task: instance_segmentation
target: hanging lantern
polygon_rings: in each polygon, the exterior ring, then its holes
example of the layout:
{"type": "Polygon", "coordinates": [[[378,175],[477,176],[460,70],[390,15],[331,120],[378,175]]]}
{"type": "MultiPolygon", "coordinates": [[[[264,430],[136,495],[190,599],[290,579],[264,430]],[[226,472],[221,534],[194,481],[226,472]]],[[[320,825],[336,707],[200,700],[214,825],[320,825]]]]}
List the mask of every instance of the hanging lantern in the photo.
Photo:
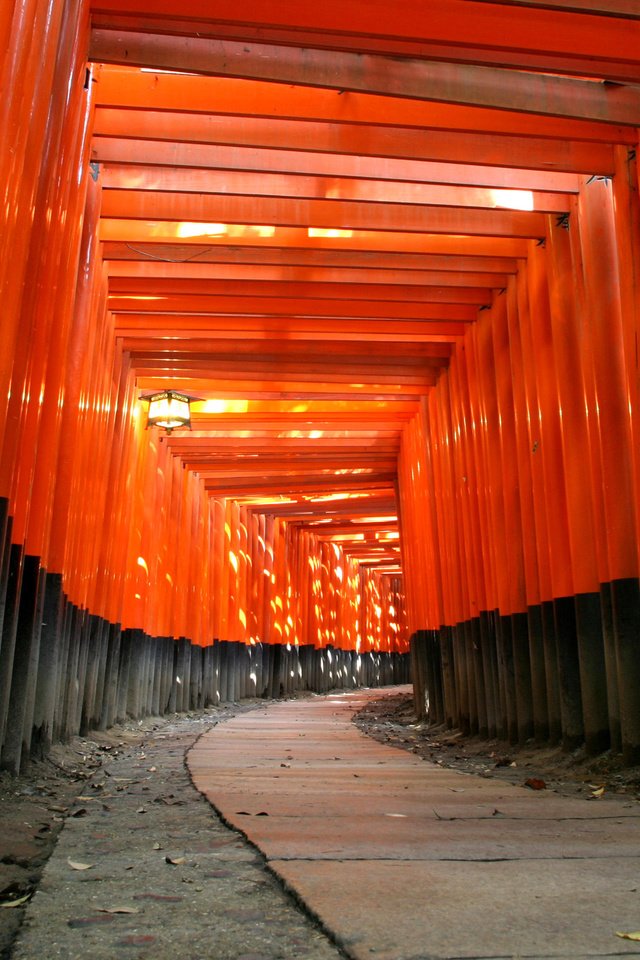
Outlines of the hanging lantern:
{"type": "Polygon", "coordinates": [[[164,428],[168,435],[176,428],[184,428],[191,429],[190,403],[194,398],[172,390],[165,390],[152,394],[144,395],[140,398],[148,402],[147,421],[146,426],[158,426],[164,428]]]}

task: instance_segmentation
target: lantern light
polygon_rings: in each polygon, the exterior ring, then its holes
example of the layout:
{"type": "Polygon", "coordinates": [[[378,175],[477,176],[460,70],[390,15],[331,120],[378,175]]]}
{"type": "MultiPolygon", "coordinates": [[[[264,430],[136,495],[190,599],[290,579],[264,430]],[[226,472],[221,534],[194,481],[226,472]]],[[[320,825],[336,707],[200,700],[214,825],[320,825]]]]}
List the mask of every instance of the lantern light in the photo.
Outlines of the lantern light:
{"type": "Polygon", "coordinates": [[[172,430],[178,428],[184,428],[191,429],[190,402],[196,398],[168,389],[156,393],[144,395],[139,398],[148,402],[147,421],[146,427],[155,426],[163,427],[167,434],[171,434],[172,430]]]}

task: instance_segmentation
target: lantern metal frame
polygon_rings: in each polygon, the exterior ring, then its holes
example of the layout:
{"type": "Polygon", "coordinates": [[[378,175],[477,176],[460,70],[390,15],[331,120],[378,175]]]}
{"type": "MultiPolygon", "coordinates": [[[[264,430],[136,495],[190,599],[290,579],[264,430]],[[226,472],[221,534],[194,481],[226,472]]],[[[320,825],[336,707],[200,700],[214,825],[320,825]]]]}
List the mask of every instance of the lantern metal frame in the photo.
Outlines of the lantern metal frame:
{"type": "Polygon", "coordinates": [[[191,415],[190,404],[195,400],[199,399],[172,388],[169,388],[141,395],[140,399],[148,403],[146,428],[157,426],[165,430],[167,435],[171,435],[174,429],[191,429],[191,415]],[[159,410],[153,413],[153,404],[165,404],[165,411],[159,410]],[[183,412],[178,409],[174,412],[169,409],[173,401],[177,401],[177,406],[181,407],[183,412]],[[186,411],[183,409],[186,403],[186,411]]]}

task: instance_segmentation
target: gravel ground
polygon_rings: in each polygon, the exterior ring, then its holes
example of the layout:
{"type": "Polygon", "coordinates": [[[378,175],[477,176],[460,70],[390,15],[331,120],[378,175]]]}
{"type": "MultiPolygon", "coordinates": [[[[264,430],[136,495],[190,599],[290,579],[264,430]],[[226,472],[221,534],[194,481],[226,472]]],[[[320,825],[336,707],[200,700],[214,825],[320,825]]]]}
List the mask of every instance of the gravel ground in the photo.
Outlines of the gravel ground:
{"type": "Polygon", "coordinates": [[[343,955],[304,913],[265,867],[262,857],[234,831],[226,827],[192,785],[184,763],[185,753],[203,731],[233,714],[253,707],[232,705],[202,715],[132,724],[57,749],[49,762],[37,765],[26,778],[11,782],[0,801],[4,827],[0,847],[14,870],[0,895],[0,903],[10,904],[27,895],[27,904],[0,909],[0,928],[4,925],[4,957],[13,960],[148,958],[157,960],[334,960],[343,955]],[[24,913],[24,920],[12,948],[8,946],[24,913]],[[42,862],[56,840],[52,854],[42,871],[42,862]],[[12,811],[15,831],[4,816],[12,811]]]}

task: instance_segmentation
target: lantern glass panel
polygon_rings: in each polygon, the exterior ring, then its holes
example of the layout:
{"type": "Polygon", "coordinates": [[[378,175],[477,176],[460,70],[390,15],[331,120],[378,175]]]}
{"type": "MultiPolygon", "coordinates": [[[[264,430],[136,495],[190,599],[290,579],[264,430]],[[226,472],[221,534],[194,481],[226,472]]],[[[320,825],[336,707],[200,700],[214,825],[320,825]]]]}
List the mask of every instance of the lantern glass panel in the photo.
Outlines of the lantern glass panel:
{"type": "Polygon", "coordinates": [[[179,427],[189,426],[190,422],[190,398],[168,391],[149,398],[148,419],[148,425],[157,425],[169,430],[179,427]]]}

